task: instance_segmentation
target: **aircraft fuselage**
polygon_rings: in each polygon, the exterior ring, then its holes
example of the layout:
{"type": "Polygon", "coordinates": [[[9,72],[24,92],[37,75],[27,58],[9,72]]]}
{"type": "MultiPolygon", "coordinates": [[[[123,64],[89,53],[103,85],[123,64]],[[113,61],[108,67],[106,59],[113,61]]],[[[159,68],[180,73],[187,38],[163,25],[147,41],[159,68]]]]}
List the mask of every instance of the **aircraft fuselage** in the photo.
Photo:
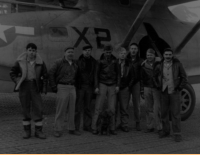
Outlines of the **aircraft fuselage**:
{"type": "MultiPolygon", "coordinates": [[[[93,48],[92,56],[98,59],[103,52],[103,44],[110,43],[117,48],[120,43],[122,42],[135,18],[140,10],[140,7],[137,7],[133,10],[124,9],[118,12],[112,10],[108,13],[90,10],[84,11],[79,10],[61,11],[46,11],[36,12],[16,13],[0,16],[0,66],[1,64],[0,70],[3,70],[0,80],[9,82],[10,80],[6,67],[10,68],[14,63],[19,54],[26,51],[25,50],[26,45],[31,42],[35,43],[38,47],[38,52],[42,57],[46,63],[48,68],[50,68],[55,60],[63,56],[64,49],[68,46],[75,46],[75,60],[82,54],[82,46],[85,44],[91,44],[93,48]]],[[[152,8],[144,21],[145,23],[149,23],[154,29],[159,37],[165,41],[170,47],[175,48],[188,32],[194,24],[184,23],[174,18],[168,10],[164,12],[158,9],[152,8]]],[[[177,56],[182,62],[189,76],[196,75],[200,75],[200,65],[199,44],[200,32],[198,32],[183,49],[180,55],[177,56]]],[[[145,27],[142,24],[131,41],[139,43],[147,34],[145,27]]],[[[7,84],[7,92],[14,90],[9,88],[7,84]]],[[[117,56],[117,50],[115,50],[113,54],[117,56]]],[[[144,42],[143,46],[147,46],[144,42]]],[[[146,51],[140,51],[144,53],[146,51]]]]}

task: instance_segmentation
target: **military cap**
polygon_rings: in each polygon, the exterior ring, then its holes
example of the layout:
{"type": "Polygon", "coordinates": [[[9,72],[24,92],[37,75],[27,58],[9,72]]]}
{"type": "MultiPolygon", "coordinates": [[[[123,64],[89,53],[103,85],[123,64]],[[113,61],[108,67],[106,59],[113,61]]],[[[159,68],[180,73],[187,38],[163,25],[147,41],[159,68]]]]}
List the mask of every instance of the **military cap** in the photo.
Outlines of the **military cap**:
{"type": "Polygon", "coordinates": [[[88,49],[92,49],[92,46],[88,44],[82,47],[84,48],[81,49],[85,50],[88,49]]]}
{"type": "Polygon", "coordinates": [[[109,44],[104,46],[104,51],[108,51],[113,50],[113,49],[112,45],[109,44]]]}
{"type": "Polygon", "coordinates": [[[155,50],[154,50],[151,48],[149,48],[146,53],[150,53],[155,55],[155,50]]]}
{"type": "Polygon", "coordinates": [[[70,49],[73,49],[74,51],[74,47],[68,47],[63,51],[65,52],[70,49]]]}

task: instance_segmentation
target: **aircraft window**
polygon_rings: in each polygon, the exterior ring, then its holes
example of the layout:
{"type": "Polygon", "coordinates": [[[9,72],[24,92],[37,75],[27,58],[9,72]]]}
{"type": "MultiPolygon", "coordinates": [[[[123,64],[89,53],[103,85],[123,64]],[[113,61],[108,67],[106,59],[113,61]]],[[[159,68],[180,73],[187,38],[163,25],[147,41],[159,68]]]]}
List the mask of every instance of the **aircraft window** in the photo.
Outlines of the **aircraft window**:
{"type": "Polygon", "coordinates": [[[68,37],[68,33],[67,28],[63,27],[52,27],[50,28],[50,32],[49,36],[52,41],[66,41],[67,37],[68,37]]]}
{"type": "Polygon", "coordinates": [[[8,14],[12,11],[10,11],[11,9],[11,5],[8,3],[4,3],[0,2],[0,15],[3,15],[8,14]]]}
{"type": "Polygon", "coordinates": [[[77,4],[79,0],[56,0],[58,1],[52,0],[37,0],[37,3],[42,4],[55,5],[65,7],[73,7],[77,4]]]}
{"type": "Polygon", "coordinates": [[[21,2],[22,2],[35,3],[35,0],[15,0],[21,2]]]}
{"type": "Polygon", "coordinates": [[[17,6],[16,4],[15,4],[11,4],[11,13],[14,13],[18,12],[17,9],[18,11],[17,6]]]}
{"type": "Polygon", "coordinates": [[[18,7],[18,12],[25,12],[36,11],[36,6],[24,5],[19,4],[18,7]]]}
{"type": "Polygon", "coordinates": [[[120,4],[128,6],[129,4],[130,6],[130,0],[120,0],[120,4]]]}

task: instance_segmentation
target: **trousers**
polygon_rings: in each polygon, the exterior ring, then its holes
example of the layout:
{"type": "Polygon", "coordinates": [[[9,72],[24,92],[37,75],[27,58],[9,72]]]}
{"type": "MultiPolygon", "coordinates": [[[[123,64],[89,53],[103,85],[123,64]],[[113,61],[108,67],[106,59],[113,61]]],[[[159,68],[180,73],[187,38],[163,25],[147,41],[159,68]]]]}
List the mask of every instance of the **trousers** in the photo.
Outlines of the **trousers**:
{"type": "Polygon", "coordinates": [[[160,103],[161,105],[161,96],[160,91],[155,88],[144,87],[145,107],[146,105],[146,121],[147,129],[151,129],[154,128],[158,130],[160,130],[162,129],[161,112],[160,103]]]}
{"type": "Polygon", "coordinates": [[[121,124],[120,122],[121,127],[128,127],[128,123],[129,117],[128,110],[129,106],[130,96],[129,88],[127,87],[119,91],[118,96],[119,105],[120,111],[120,118],[121,124]]]}
{"type": "Polygon", "coordinates": [[[80,89],[78,90],[77,91],[77,98],[75,110],[75,127],[78,131],[80,129],[81,115],[82,111],[83,113],[83,128],[91,128],[92,118],[92,99],[94,91],[92,86],[87,85],[82,85],[80,89]]]}
{"type": "Polygon", "coordinates": [[[36,125],[42,125],[42,118],[43,104],[41,96],[38,90],[36,85],[36,81],[24,81],[21,85],[19,89],[19,97],[21,104],[22,108],[23,120],[23,125],[29,125],[31,120],[31,119],[35,121],[36,125]]]}
{"type": "Polygon", "coordinates": [[[68,112],[68,130],[75,130],[74,120],[75,110],[76,94],[75,87],[71,85],[64,85],[58,84],[58,90],[56,98],[56,110],[55,119],[54,130],[57,131],[62,131],[63,129],[64,122],[65,120],[66,112],[68,112]]]}
{"type": "Polygon", "coordinates": [[[171,113],[172,125],[172,129],[174,134],[181,134],[181,103],[180,92],[177,91],[172,93],[173,94],[168,94],[168,90],[166,88],[165,90],[162,94],[161,114],[163,129],[163,131],[168,133],[170,132],[170,128],[169,113],[171,113]]]}
{"type": "Polygon", "coordinates": [[[133,86],[131,92],[133,105],[134,115],[135,121],[139,123],[140,121],[140,82],[138,82],[134,85],[133,86]]]}

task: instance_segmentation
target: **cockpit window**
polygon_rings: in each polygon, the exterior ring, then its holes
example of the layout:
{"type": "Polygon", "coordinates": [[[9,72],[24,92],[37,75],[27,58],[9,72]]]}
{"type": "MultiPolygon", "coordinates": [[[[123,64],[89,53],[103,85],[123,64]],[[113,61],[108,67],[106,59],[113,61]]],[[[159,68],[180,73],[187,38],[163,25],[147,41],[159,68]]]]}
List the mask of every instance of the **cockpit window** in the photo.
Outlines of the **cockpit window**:
{"type": "Polygon", "coordinates": [[[128,6],[130,5],[130,0],[120,0],[120,4],[128,6]]]}
{"type": "Polygon", "coordinates": [[[63,27],[51,27],[49,30],[49,37],[51,41],[66,41],[66,40],[68,37],[68,33],[67,28],[63,27]]]}
{"type": "Polygon", "coordinates": [[[10,14],[10,13],[25,12],[36,11],[36,6],[30,5],[26,5],[11,3],[6,3],[0,2],[0,15],[10,14]]]}

